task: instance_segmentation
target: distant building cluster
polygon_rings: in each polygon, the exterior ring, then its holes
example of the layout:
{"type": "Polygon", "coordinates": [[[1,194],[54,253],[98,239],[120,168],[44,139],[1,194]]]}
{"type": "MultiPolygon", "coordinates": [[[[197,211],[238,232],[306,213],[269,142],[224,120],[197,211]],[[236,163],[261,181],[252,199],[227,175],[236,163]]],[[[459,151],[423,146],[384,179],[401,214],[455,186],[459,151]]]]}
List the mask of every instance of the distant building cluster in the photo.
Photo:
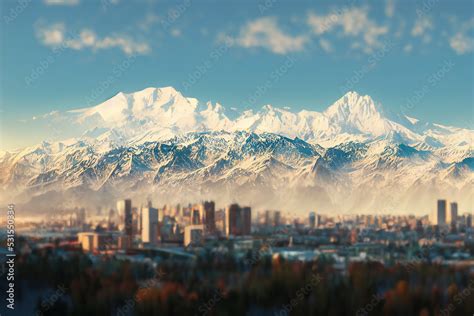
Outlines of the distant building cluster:
{"type": "MultiPolygon", "coordinates": [[[[92,231],[78,232],[78,240],[85,251],[99,251],[109,249],[127,249],[135,247],[148,248],[161,244],[182,244],[186,247],[202,245],[206,238],[231,238],[251,235],[252,219],[251,207],[232,204],[224,209],[216,210],[215,202],[211,201],[185,206],[177,205],[173,207],[167,206],[160,208],[153,207],[150,201],[144,206],[134,207],[130,199],[117,201],[116,208],[109,211],[106,225],[99,225],[92,231]]],[[[81,219],[81,223],[85,223],[85,217],[81,219]]],[[[71,222],[75,226],[78,222],[71,222]]]]}
{"type": "Polygon", "coordinates": [[[368,214],[338,215],[330,216],[313,211],[308,212],[306,216],[302,217],[276,210],[265,210],[253,213],[251,207],[233,203],[224,208],[217,209],[214,201],[205,201],[195,204],[154,207],[151,201],[137,207],[130,199],[117,200],[116,207],[104,212],[100,207],[95,214],[88,214],[84,208],[77,208],[70,212],[67,226],[76,231],[77,241],[83,250],[90,252],[127,251],[131,249],[151,249],[180,247],[189,248],[205,246],[208,242],[224,240],[230,240],[234,242],[253,241],[270,236],[275,241],[275,245],[287,245],[288,247],[334,245],[345,243],[373,251],[378,247],[383,247],[395,241],[398,246],[415,242],[421,245],[431,245],[439,238],[445,238],[456,243],[474,243],[472,237],[472,213],[460,214],[458,204],[454,201],[438,200],[435,205],[433,216],[393,215],[372,215],[368,214]]]}
{"type": "Polygon", "coordinates": [[[458,225],[464,221],[468,227],[472,227],[472,216],[473,215],[469,214],[464,218],[459,217],[458,212],[458,206],[457,202],[453,202],[449,203],[449,211],[448,208],[448,204],[446,200],[441,199],[437,201],[437,207],[433,222],[433,224],[437,225],[443,228],[449,227],[454,231],[458,225]]]}

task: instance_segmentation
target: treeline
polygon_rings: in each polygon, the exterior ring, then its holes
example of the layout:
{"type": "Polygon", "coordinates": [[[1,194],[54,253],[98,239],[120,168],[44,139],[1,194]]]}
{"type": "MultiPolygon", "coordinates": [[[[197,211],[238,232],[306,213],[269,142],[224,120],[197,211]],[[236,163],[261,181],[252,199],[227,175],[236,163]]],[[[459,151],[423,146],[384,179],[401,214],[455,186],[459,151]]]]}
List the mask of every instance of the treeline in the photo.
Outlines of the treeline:
{"type": "MultiPolygon", "coordinates": [[[[290,262],[283,259],[262,256],[248,264],[245,258],[237,259],[227,254],[201,253],[195,261],[183,261],[175,259],[162,260],[152,269],[150,264],[120,260],[114,257],[95,259],[84,253],[65,254],[62,250],[54,249],[34,250],[30,253],[18,256],[17,265],[18,277],[29,285],[21,291],[48,288],[38,299],[34,310],[42,315],[358,315],[472,315],[474,311],[474,277],[468,268],[457,268],[437,265],[415,264],[388,267],[376,262],[354,263],[344,270],[336,270],[330,259],[322,258],[313,262],[290,262]],[[57,289],[64,289],[64,293],[55,291],[57,289]]],[[[249,253],[247,257],[256,259],[254,254],[249,253]]]]}

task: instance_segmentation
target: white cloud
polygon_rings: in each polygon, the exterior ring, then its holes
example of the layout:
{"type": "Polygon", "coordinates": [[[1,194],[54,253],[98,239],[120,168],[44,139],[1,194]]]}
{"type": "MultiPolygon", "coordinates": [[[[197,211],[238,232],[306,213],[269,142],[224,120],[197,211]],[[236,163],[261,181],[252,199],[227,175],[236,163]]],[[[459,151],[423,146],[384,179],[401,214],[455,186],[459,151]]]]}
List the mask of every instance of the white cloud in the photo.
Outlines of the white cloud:
{"type": "Polygon", "coordinates": [[[319,42],[321,47],[325,52],[332,52],[333,50],[331,43],[328,40],[322,39],[321,38],[319,42]]]}
{"type": "Polygon", "coordinates": [[[395,10],[395,0],[388,0],[386,1],[385,14],[386,16],[391,18],[392,17],[393,17],[395,10]]]}
{"type": "Polygon", "coordinates": [[[295,36],[286,33],[278,26],[276,18],[270,17],[263,17],[249,22],[240,29],[239,35],[235,37],[224,35],[220,36],[219,40],[226,40],[235,45],[247,48],[259,47],[264,48],[276,54],[284,54],[292,52],[296,52],[304,50],[305,45],[308,41],[308,37],[303,35],[295,36]]]}
{"type": "Polygon", "coordinates": [[[363,40],[363,46],[356,40],[356,45],[352,44],[352,47],[359,47],[367,53],[372,52],[374,48],[380,47],[383,44],[379,41],[379,37],[389,32],[387,26],[378,25],[374,20],[369,18],[368,12],[368,8],[358,8],[354,7],[338,10],[326,15],[318,15],[312,12],[308,14],[307,22],[314,34],[319,35],[331,32],[340,28],[343,36],[350,37],[363,40]]]}
{"type": "Polygon", "coordinates": [[[66,32],[66,28],[62,22],[50,25],[38,25],[36,31],[37,37],[42,44],[49,47],[58,47],[60,46],[76,50],[80,50],[89,48],[94,51],[111,48],[120,48],[126,55],[139,54],[147,54],[150,50],[148,43],[136,41],[128,36],[115,34],[101,38],[92,30],[88,29],[83,29],[77,34],[70,36],[66,32]]]}
{"type": "Polygon", "coordinates": [[[59,46],[65,39],[65,27],[63,23],[56,23],[48,26],[41,25],[37,28],[36,33],[37,37],[44,45],[49,46],[59,46]]]}
{"type": "Polygon", "coordinates": [[[449,40],[450,47],[458,54],[460,55],[472,52],[474,51],[474,39],[473,35],[474,25],[474,18],[471,19],[463,23],[458,27],[456,32],[449,40]]]}
{"type": "Polygon", "coordinates": [[[44,4],[49,5],[75,5],[79,4],[79,0],[43,0],[44,4]]]}
{"type": "Polygon", "coordinates": [[[474,38],[467,35],[462,32],[458,32],[460,33],[455,34],[449,41],[450,46],[456,53],[460,55],[474,51],[474,38]]]}
{"type": "Polygon", "coordinates": [[[416,37],[420,37],[424,35],[428,31],[434,28],[431,18],[427,16],[420,16],[415,22],[415,23],[411,31],[411,35],[416,37]]]}
{"type": "Polygon", "coordinates": [[[334,12],[336,13],[331,13],[327,15],[322,15],[320,16],[313,13],[310,13],[307,21],[312,30],[316,35],[320,35],[330,31],[340,23],[341,17],[342,12],[334,12]]]}

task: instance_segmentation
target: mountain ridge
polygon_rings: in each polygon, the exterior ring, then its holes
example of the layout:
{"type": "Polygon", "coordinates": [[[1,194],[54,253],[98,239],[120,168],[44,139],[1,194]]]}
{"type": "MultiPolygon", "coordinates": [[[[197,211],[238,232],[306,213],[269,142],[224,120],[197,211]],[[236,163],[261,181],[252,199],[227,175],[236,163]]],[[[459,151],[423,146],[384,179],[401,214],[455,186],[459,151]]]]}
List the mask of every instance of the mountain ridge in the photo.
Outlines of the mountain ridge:
{"type": "Polygon", "coordinates": [[[286,208],[306,210],[316,208],[327,211],[373,211],[382,208],[394,212],[405,209],[415,212],[425,211],[430,207],[427,203],[443,196],[458,200],[461,206],[472,207],[473,153],[472,142],[474,131],[430,123],[388,111],[369,97],[350,91],[323,112],[302,110],[296,113],[268,105],[257,111],[246,111],[231,120],[220,103],[202,102],[194,98],[186,98],[172,87],[148,88],[131,94],[119,93],[97,106],[53,114],[55,121],[78,127],[77,136],[64,140],[52,141],[0,154],[0,200],[8,202],[13,198],[23,204],[25,208],[39,208],[39,201],[46,201],[62,207],[72,202],[92,205],[101,200],[107,203],[124,196],[142,198],[151,194],[166,202],[181,202],[185,199],[211,198],[225,204],[238,198],[260,207],[286,208]],[[69,202],[65,201],[63,194],[69,195],[69,202]]]}
{"type": "Polygon", "coordinates": [[[322,112],[303,110],[295,112],[265,104],[260,110],[245,110],[232,119],[227,115],[225,107],[221,103],[202,102],[195,98],[187,97],[172,87],[159,88],[149,87],[136,92],[128,93],[119,92],[111,98],[95,106],[46,115],[41,119],[53,122],[58,130],[72,130],[72,135],[76,138],[91,136],[113,140],[117,143],[127,144],[131,141],[143,141],[162,140],[184,133],[200,131],[236,131],[240,130],[275,133],[290,137],[297,137],[303,140],[329,147],[349,141],[364,141],[397,133],[404,142],[411,145],[428,146],[435,144],[439,146],[456,146],[464,140],[474,140],[474,131],[467,129],[453,127],[430,123],[384,109],[381,103],[375,102],[369,95],[361,95],[351,90],[322,112]]]}

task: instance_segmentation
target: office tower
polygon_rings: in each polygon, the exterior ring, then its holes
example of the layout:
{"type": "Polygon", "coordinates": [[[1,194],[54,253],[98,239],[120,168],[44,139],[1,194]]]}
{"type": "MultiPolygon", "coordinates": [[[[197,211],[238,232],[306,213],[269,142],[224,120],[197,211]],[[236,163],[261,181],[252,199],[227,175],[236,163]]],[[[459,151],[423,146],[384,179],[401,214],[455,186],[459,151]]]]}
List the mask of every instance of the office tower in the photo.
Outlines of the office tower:
{"type": "Polygon", "coordinates": [[[452,224],[457,222],[458,216],[458,206],[457,202],[451,202],[450,205],[449,222],[452,224]]]}
{"type": "Polygon", "coordinates": [[[245,207],[241,208],[238,204],[232,204],[227,207],[225,217],[225,231],[227,236],[231,235],[236,236],[246,235],[250,234],[251,228],[251,207],[245,207]]]}
{"type": "Polygon", "coordinates": [[[265,226],[272,226],[271,218],[271,214],[272,215],[270,210],[266,210],[265,213],[264,222],[265,226]]]}
{"type": "Polygon", "coordinates": [[[278,226],[281,225],[281,212],[279,211],[275,211],[274,214],[274,226],[278,226]]]}
{"type": "Polygon", "coordinates": [[[132,207],[132,220],[133,226],[132,224],[133,230],[133,235],[140,235],[141,233],[140,227],[141,223],[140,222],[140,212],[138,208],[136,207],[132,207]]]}
{"type": "Polygon", "coordinates": [[[83,226],[86,222],[86,213],[85,208],[77,208],[75,209],[76,213],[76,216],[77,226],[83,226]]]}
{"type": "Polygon", "coordinates": [[[309,215],[309,225],[311,229],[314,229],[316,225],[316,216],[315,212],[310,212],[309,215]]]}
{"type": "Polygon", "coordinates": [[[138,209],[137,214],[137,235],[141,236],[142,232],[143,219],[142,216],[143,206],[142,206],[138,209]]]}
{"type": "Polygon", "coordinates": [[[194,205],[191,210],[191,221],[192,225],[199,225],[202,223],[201,220],[201,210],[200,206],[196,205],[194,205]]]}
{"type": "Polygon", "coordinates": [[[142,209],[142,243],[156,244],[157,240],[158,228],[158,209],[151,207],[147,207],[142,209]]]}
{"type": "Polygon", "coordinates": [[[242,213],[242,234],[245,235],[250,235],[251,233],[251,208],[249,207],[243,207],[241,211],[242,213]]]}
{"type": "Polygon", "coordinates": [[[225,228],[226,236],[233,235],[237,235],[240,233],[238,229],[241,224],[240,225],[241,219],[240,212],[241,210],[238,204],[232,204],[226,208],[225,219],[225,228]]]}
{"type": "Polygon", "coordinates": [[[226,232],[225,221],[225,213],[226,215],[225,208],[224,209],[220,209],[216,210],[215,214],[216,224],[216,229],[220,230],[220,231],[225,233],[226,232]]]}
{"type": "Polygon", "coordinates": [[[446,200],[438,200],[437,203],[437,211],[435,221],[435,225],[442,226],[442,225],[446,225],[446,200]]]}
{"type": "Polygon", "coordinates": [[[211,234],[215,233],[216,229],[215,216],[215,203],[212,201],[209,202],[208,201],[204,202],[204,218],[203,222],[206,232],[211,234]]]}
{"type": "Polygon", "coordinates": [[[472,214],[468,214],[466,218],[466,227],[468,228],[472,228],[472,214]]]}
{"type": "Polygon", "coordinates": [[[274,226],[279,226],[281,223],[281,212],[276,210],[266,210],[265,213],[264,220],[264,224],[269,227],[274,226]]]}
{"type": "Polygon", "coordinates": [[[158,215],[158,222],[161,223],[163,221],[164,217],[164,209],[160,208],[161,209],[157,209],[158,215]]]}
{"type": "Polygon", "coordinates": [[[124,199],[126,200],[121,200],[117,202],[117,210],[121,220],[121,222],[123,225],[123,231],[124,231],[126,235],[131,237],[133,233],[133,221],[132,208],[132,204],[130,199],[124,199]]]}
{"type": "Polygon", "coordinates": [[[195,245],[199,245],[203,244],[204,226],[205,225],[190,225],[185,227],[184,236],[184,246],[195,245]]]}

